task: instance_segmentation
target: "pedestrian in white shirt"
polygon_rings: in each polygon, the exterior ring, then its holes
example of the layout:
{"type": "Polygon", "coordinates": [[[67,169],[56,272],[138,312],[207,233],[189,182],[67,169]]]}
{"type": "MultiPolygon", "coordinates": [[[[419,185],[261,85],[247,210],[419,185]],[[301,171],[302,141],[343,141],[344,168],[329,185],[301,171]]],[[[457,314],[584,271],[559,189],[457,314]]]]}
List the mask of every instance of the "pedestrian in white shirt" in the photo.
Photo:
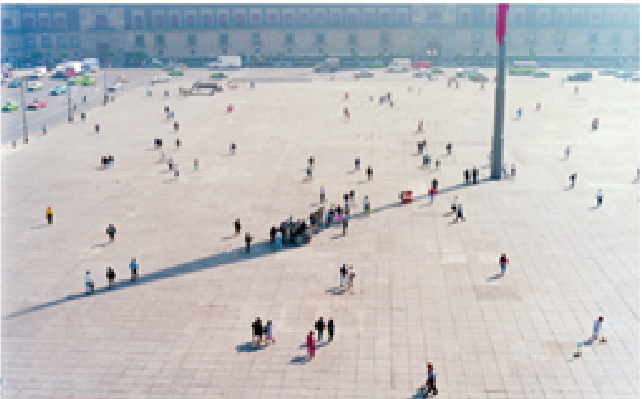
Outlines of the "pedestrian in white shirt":
{"type": "Polygon", "coordinates": [[[87,270],[85,276],[86,294],[93,293],[94,289],[94,283],[93,278],[91,274],[90,270],[87,270]]]}

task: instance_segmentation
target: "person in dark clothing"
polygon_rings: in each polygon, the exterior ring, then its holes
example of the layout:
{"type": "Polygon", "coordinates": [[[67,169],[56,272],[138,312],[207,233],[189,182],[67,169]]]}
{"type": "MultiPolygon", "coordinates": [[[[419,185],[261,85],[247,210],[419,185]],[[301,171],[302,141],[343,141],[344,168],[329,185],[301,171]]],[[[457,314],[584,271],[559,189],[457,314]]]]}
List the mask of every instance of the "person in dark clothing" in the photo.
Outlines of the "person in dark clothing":
{"type": "Polygon", "coordinates": [[[343,264],[343,265],[340,269],[340,287],[342,287],[343,288],[346,284],[347,269],[345,264],[343,264]]]}
{"type": "Polygon", "coordinates": [[[240,234],[241,230],[241,226],[240,219],[237,218],[234,223],[235,232],[235,236],[238,236],[240,234]]]}
{"type": "Polygon", "coordinates": [[[343,236],[345,236],[348,228],[348,218],[344,218],[343,221],[343,236]]]}
{"type": "Polygon", "coordinates": [[[178,121],[174,121],[174,131],[176,134],[179,130],[179,125],[178,121]]]}
{"type": "Polygon", "coordinates": [[[467,168],[464,172],[464,177],[466,185],[467,184],[469,184],[469,171],[467,168]]]}
{"type": "Polygon", "coordinates": [[[275,244],[276,234],[276,227],[274,226],[272,226],[270,230],[270,244],[275,244]]]}
{"type": "Polygon", "coordinates": [[[437,391],[436,384],[436,374],[433,367],[432,363],[428,362],[427,365],[427,370],[426,391],[426,396],[428,393],[432,393],[433,395],[437,395],[438,389],[437,391]]]}
{"type": "Polygon", "coordinates": [[[451,155],[452,147],[452,143],[450,142],[448,142],[446,146],[447,155],[451,155]]]}
{"type": "Polygon", "coordinates": [[[436,190],[438,189],[438,178],[437,180],[436,178],[432,180],[432,188],[436,190]]]}
{"type": "Polygon", "coordinates": [[[107,267],[106,273],[106,277],[108,280],[108,288],[110,289],[113,283],[116,276],[115,272],[112,267],[107,267]]]}
{"type": "Polygon", "coordinates": [[[473,184],[477,184],[478,172],[478,170],[475,166],[472,170],[472,178],[473,184]]]}
{"type": "Polygon", "coordinates": [[[258,316],[255,321],[255,322],[252,323],[253,334],[253,338],[252,343],[257,346],[260,346],[262,339],[263,332],[263,328],[261,320],[258,316]]]}
{"type": "Polygon", "coordinates": [[[246,248],[246,253],[248,253],[250,252],[250,248],[251,242],[253,238],[248,231],[245,236],[246,248]]]}
{"type": "Polygon", "coordinates": [[[233,141],[230,145],[230,155],[235,155],[236,147],[236,145],[233,141]]]}
{"type": "Polygon", "coordinates": [[[106,234],[108,234],[110,242],[111,243],[113,243],[114,242],[116,230],[113,224],[109,224],[108,228],[106,230],[106,234]]]}
{"type": "Polygon", "coordinates": [[[367,169],[366,174],[367,172],[368,181],[371,181],[373,176],[373,170],[371,166],[370,165],[367,169]]]}
{"type": "Polygon", "coordinates": [[[356,157],[355,160],[355,170],[360,170],[360,162],[361,162],[359,157],[356,157]]]}
{"type": "Polygon", "coordinates": [[[323,318],[324,317],[320,317],[315,324],[315,329],[317,330],[318,336],[318,340],[320,343],[323,339],[323,333],[325,329],[325,324],[323,318]]]}
{"type": "Polygon", "coordinates": [[[327,324],[328,334],[328,342],[332,342],[333,340],[335,329],[333,328],[335,328],[334,324],[333,319],[329,319],[327,324]]]}

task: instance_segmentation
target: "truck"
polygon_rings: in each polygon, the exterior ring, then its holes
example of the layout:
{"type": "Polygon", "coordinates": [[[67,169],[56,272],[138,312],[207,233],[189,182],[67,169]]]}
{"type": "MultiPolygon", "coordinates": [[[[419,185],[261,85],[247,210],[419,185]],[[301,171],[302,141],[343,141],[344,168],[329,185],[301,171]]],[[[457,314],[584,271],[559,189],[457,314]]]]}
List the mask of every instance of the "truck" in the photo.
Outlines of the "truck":
{"type": "Polygon", "coordinates": [[[320,63],[315,66],[315,72],[334,72],[338,71],[340,64],[340,59],[338,58],[326,58],[326,60],[320,63]]]}
{"type": "Polygon", "coordinates": [[[387,72],[406,72],[410,71],[412,63],[411,59],[409,58],[393,58],[391,62],[388,66],[387,72]]]}
{"type": "Polygon", "coordinates": [[[226,69],[233,70],[237,70],[241,68],[242,64],[242,60],[240,56],[219,56],[218,61],[208,64],[209,69],[214,70],[222,70],[226,69]]]}

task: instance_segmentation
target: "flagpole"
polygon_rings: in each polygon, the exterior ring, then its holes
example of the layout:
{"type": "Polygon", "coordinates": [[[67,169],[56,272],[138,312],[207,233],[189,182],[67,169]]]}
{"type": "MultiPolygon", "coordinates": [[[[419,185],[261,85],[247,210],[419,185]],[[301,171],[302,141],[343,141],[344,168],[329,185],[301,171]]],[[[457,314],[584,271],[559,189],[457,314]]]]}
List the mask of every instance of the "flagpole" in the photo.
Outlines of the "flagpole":
{"type": "Polygon", "coordinates": [[[496,180],[501,180],[501,176],[503,161],[504,133],[505,95],[505,79],[506,49],[506,44],[504,38],[506,31],[506,21],[508,10],[508,4],[498,5],[497,22],[498,56],[497,62],[496,77],[495,109],[494,122],[494,134],[492,142],[491,169],[491,179],[496,180]]]}

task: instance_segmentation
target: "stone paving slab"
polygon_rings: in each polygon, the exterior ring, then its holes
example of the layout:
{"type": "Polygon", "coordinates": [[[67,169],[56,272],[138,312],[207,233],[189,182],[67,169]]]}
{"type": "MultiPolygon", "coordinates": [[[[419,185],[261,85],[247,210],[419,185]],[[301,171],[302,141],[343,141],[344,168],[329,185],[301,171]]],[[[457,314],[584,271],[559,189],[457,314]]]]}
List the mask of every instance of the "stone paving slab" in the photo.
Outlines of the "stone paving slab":
{"type": "MultiPolygon", "coordinates": [[[[639,85],[599,76],[574,95],[572,85],[560,86],[561,70],[548,79],[508,78],[505,161],[517,164],[517,179],[462,186],[462,169],[480,167],[484,179],[492,129],[493,89],[464,81],[458,90],[448,89],[444,80],[430,82],[399,74],[378,74],[373,80],[349,81],[345,72],[332,82],[321,76],[311,83],[264,83],[211,97],[178,98],[174,95],[181,81],[158,87],[152,98],[145,97],[145,88],[130,90],[108,107],[95,109],[87,122],[52,126],[48,137],[34,137],[28,146],[2,152],[2,395],[8,398],[246,398],[414,398],[425,377],[425,361],[435,363],[441,398],[629,398],[639,396],[639,186],[632,181],[639,163],[639,85]],[[330,203],[340,203],[342,193],[355,188],[359,213],[364,194],[371,199],[373,214],[352,219],[346,238],[336,226],[322,231],[308,246],[274,252],[266,244],[269,227],[292,215],[303,218],[317,206],[319,186],[325,185],[330,203]],[[314,361],[303,362],[305,336],[319,316],[334,318],[338,329],[335,341],[320,348],[314,361]],[[256,316],[275,321],[277,344],[257,351],[250,348],[250,324],[256,316]],[[571,358],[576,342],[586,339],[596,315],[604,314],[607,343],[586,347],[580,360],[571,358]],[[354,295],[333,295],[341,263],[354,264],[357,275],[354,295]],[[180,164],[181,178],[176,182],[151,146],[155,137],[163,138],[166,150],[180,164]],[[443,159],[439,172],[419,169],[416,140],[427,139],[428,152],[443,159]],[[244,254],[242,238],[231,237],[236,216],[256,239],[251,254],[244,254]],[[176,112],[183,148],[174,150],[172,125],[163,118],[164,104],[176,112]],[[467,222],[453,224],[448,214],[453,194],[463,203],[467,222]],[[355,155],[374,168],[374,181],[367,182],[363,173],[351,173],[355,155]],[[90,268],[98,286],[95,294],[84,296],[83,273],[90,268]],[[431,207],[425,193],[433,177],[439,178],[441,192],[431,207]],[[387,91],[393,92],[394,109],[367,101],[387,91]],[[502,251],[511,259],[506,277],[494,280],[502,251]],[[302,183],[308,156],[317,157],[313,182],[302,183]],[[142,277],[129,283],[129,258],[138,258],[142,277]],[[115,268],[118,282],[112,290],[105,290],[104,269],[115,268]],[[417,202],[401,206],[397,196],[402,189],[413,189],[417,202]],[[101,155],[115,156],[115,166],[105,171],[96,170],[101,155]],[[118,228],[115,243],[107,245],[104,229],[111,222],[118,228]],[[594,210],[596,189],[604,189],[605,206],[594,210]],[[578,172],[578,187],[565,191],[569,173],[578,172]],[[50,204],[54,211],[54,226],[45,225],[44,210],[50,204]],[[600,130],[590,132],[591,118],[600,117],[600,130]],[[424,118],[426,133],[414,133],[419,118],[424,118]],[[562,160],[564,146],[574,146],[570,160],[562,160]],[[237,156],[226,153],[231,140],[238,144],[237,156]],[[343,121],[342,107],[350,107],[351,122],[343,121]],[[446,142],[454,143],[454,155],[445,157],[446,142]],[[174,94],[167,101],[158,96],[167,87],[174,94]],[[512,120],[518,106],[526,111],[521,120],[512,120]],[[193,158],[200,158],[200,171],[192,171],[193,158]],[[234,114],[224,112],[228,103],[236,104],[234,114]],[[93,134],[93,123],[101,123],[101,134],[93,134]],[[535,102],[542,102],[542,111],[534,112],[535,102]]],[[[242,70],[236,77],[260,76],[260,72],[242,70]]]]}

